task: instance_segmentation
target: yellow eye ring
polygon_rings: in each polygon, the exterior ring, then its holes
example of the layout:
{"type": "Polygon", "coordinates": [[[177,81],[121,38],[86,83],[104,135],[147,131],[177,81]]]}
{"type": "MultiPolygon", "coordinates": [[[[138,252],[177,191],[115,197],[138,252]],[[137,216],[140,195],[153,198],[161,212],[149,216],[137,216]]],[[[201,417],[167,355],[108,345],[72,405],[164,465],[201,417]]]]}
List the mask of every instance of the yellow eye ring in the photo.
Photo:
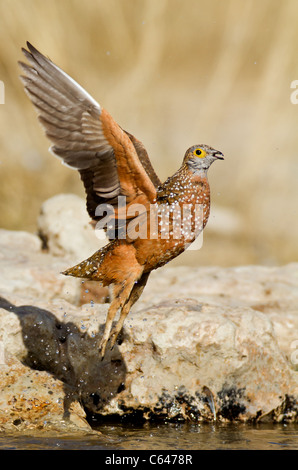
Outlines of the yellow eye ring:
{"type": "Polygon", "coordinates": [[[193,152],[196,157],[200,158],[204,158],[206,156],[206,152],[200,148],[198,148],[193,151],[195,152],[193,152]]]}

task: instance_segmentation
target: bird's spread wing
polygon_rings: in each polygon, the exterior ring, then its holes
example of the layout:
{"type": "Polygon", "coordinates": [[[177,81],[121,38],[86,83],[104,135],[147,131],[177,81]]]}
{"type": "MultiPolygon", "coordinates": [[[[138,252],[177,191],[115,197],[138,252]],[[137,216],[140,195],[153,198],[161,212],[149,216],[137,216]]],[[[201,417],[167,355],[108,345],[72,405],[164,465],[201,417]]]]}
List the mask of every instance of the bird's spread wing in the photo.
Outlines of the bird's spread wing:
{"type": "MultiPolygon", "coordinates": [[[[153,169],[147,153],[141,142],[120,127],[106,111],[77,83],[50,60],[34,48],[31,44],[27,42],[28,50],[22,50],[29,63],[18,62],[25,73],[21,77],[28,95],[38,111],[39,119],[49,139],[53,144],[50,149],[53,153],[62,159],[63,163],[79,171],[86,190],[87,200],[87,210],[94,221],[101,219],[95,215],[96,206],[106,203],[116,207],[118,196],[126,196],[126,204],[131,204],[135,202],[147,205],[154,201],[156,194],[156,189],[161,183],[153,169]]],[[[115,218],[120,220],[124,215],[118,214],[116,209],[115,218]]]]}

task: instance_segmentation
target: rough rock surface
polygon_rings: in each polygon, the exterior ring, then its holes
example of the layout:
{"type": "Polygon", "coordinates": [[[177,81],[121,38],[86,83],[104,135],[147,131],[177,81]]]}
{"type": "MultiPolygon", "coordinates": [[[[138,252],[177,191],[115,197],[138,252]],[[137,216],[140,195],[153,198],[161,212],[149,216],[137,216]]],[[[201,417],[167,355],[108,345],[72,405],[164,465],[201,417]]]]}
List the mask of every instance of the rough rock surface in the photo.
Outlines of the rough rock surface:
{"type": "MultiPolygon", "coordinates": [[[[282,267],[249,266],[230,268],[203,268],[165,267],[153,273],[141,298],[128,317],[117,345],[108,353],[103,361],[99,360],[97,346],[103,330],[108,304],[89,302],[82,305],[82,283],[76,279],[63,277],[60,273],[80,254],[61,250],[58,257],[51,253],[51,244],[45,252],[38,236],[21,232],[10,232],[2,230],[0,234],[0,425],[5,429],[41,428],[52,426],[65,430],[67,426],[86,431],[88,427],[85,416],[129,414],[141,418],[188,419],[195,421],[214,420],[246,421],[250,420],[297,421],[298,375],[298,262],[282,267]]],[[[62,198],[59,203],[67,209],[67,199],[62,198]]],[[[51,217],[46,224],[51,227],[51,217]]],[[[79,235],[84,239],[86,232],[79,235]]]]}
{"type": "Polygon", "coordinates": [[[90,432],[90,428],[85,418],[85,413],[78,401],[69,399],[72,395],[72,388],[54,377],[51,373],[44,371],[37,371],[23,364],[12,356],[6,353],[5,358],[0,367],[0,380],[1,384],[0,405],[0,430],[29,432],[33,430],[40,430],[45,428],[52,431],[70,431],[75,432],[79,430],[90,432]]]}
{"type": "Polygon", "coordinates": [[[72,194],[59,194],[49,199],[43,203],[37,222],[38,230],[40,236],[45,246],[53,255],[60,256],[67,256],[72,257],[74,264],[90,256],[102,246],[106,243],[105,236],[103,231],[96,231],[97,236],[94,236],[94,230],[90,223],[90,218],[86,210],[86,201],[77,196],[72,194]]]}

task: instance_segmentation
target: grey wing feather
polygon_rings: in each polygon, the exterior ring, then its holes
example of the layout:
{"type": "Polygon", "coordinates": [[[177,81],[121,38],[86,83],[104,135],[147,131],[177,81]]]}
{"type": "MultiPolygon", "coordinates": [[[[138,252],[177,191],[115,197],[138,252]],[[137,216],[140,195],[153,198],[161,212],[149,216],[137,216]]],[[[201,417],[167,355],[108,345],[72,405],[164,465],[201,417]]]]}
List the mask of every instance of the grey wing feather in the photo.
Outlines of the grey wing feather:
{"type": "MultiPolygon", "coordinates": [[[[50,146],[50,151],[61,158],[64,164],[80,171],[85,187],[89,201],[89,209],[103,201],[108,201],[110,197],[114,198],[116,194],[120,194],[121,190],[117,172],[117,167],[112,146],[108,143],[104,137],[100,120],[101,106],[76,82],[47,58],[34,48],[31,44],[27,43],[29,51],[22,49],[25,56],[28,60],[30,65],[20,62],[25,75],[21,76],[26,91],[38,112],[38,117],[43,126],[48,137],[54,145],[50,146]],[[88,175],[89,180],[87,182],[85,170],[89,170],[88,175]],[[94,204],[90,204],[93,197],[95,199],[94,204]]],[[[90,215],[94,218],[94,212],[92,208],[90,215]]]]}
{"type": "MultiPolygon", "coordinates": [[[[114,150],[105,137],[100,119],[102,108],[79,84],[29,43],[27,42],[28,50],[21,49],[29,63],[18,62],[25,73],[21,77],[27,93],[38,112],[38,117],[45,130],[46,134],[52,143],[50,151],[61,159],[64,164],[78,170],[85,187],[87,198],[87,209],[91,217],[96,221],[95,210],[97,205],[103,203],[116,204],[117,196],[121,194],[121,189],[114,150]]],[[[142,143],[129,133],[124,131],[133,144],[138,157],[144,169],[155,187],[160,186],[160,181],[154,171],[146,151],[142,143]]]]}

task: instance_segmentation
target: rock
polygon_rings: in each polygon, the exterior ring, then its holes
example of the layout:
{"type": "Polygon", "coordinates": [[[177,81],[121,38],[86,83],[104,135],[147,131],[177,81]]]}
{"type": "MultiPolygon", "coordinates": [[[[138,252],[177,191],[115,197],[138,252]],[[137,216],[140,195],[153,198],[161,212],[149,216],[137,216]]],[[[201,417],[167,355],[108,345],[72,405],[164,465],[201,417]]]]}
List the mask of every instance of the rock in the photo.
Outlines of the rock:
{"type": "Polygon", "coordinates": [[[73,391],[71,387],[55,378],[51,373],[43,371],[37,371],[25,366],[13,357],[8,355],[5,363],[0,365],[0,381],[1,385],[0,404],[0,430],[24,432],[29,433],[33,430],[39,430],[46,429],[47,431],[82,432],[90,433],[92,431],[85,418],[85,413],[82,407],[73,395],[73,391]]]}
{"type": "MultiPolygon", "coordinates": [[[[103,230],[94,230],[91,224],[91,220],[86,209],[86,200],[72,194],[59,194],[45,201],[42,205],[37,223],[38,229],[39,239],[42,240],[43,250],[53,257],[58,257],[69,260],[67,267],[74,265],[90,256],[107,243],[107,239],[103,230]]],[[[69,301],[78,304],[88,303],[92,299],[98,302],[105,302],[109,295],[109,289],[105,287],[99,287],[97,283],[90,281],[84,281],[83,287],[80,280],[66,280],[64,276],[60,276],[58,280],[64,284],[66,292],[72,291],[73,299],[69,301]]],[[[48,258],[50,269],[55,272],[57,277],[58,270],[59,260],[48,258]]],[[[70,299],[68,293],[66,298],[70,299]]]]}
{"type": "Polygon", "coordinates": [[[39,298],[47,298],[52,299],[58,296],[62,297],[66,296],[71,302],[78,303],[80,296],[80,281],[71,282],[69,278],[60,274],[70,263],[66,258],[60,259],[43,253],[41,249],[41,240],[35,235],[22,232],[17,232],[4,230],[0,230],[0,257],[1,267],[0,292],[4,295],[14,293],[14,294],[29,295],[39,298]]]}
{"type": "Polygon", "coordinates": [[[0,430],[29,432],[33,430],[40,430],[45,428],[49,431],[72,432],[93,432],[85,418],[86,414],[79,401],[79,396],[74,387],[61,380],[54,372],[55,364],[59,362],[59,350],[48,350],[43,348],[43,340],[47,339],[52,348],[58,347],[55,341],[56,325],[54,316],[47,317],[46,312],[34,307],[23,307],[20,314],[18,308],[3,298],[0,298],[0,385],[1,390],[0,399],[0,430]],[[36,355],[36,360],[28,353],[27,342],[33,339],[31,328],[36,335],[34,339],[36,346],[34,354],[38,355],[38,346],[42,356],[50,360],[39,370],[40,361],[36,355]]]}
{"type": "Polygon", "coordinates": [[[123,391],[117,399],[109,403],[109,408],[113,404],[117,408],[122,401],[123,410],[142,410],[149,415],[198,420],[213,419],[213,418],[245,421],[265,418],[269,415],[276,420],[287,418],[297,418],[297,405],[283,413],[279,411],[290,396],[295,403],[298,391],[297,373],[293,371],[278,347],[271,321],[263,314],[248,308],[235,308],[183,300],[181,301],[169,301],[150,309],[144,309],[128,321],[124,342],[119,346],[119,350],[125,361],[127,373],[123,391]]]}
{"type": "Polygon", "coordinates": [[[129,315],[119,342],[103,361],[99,360],[97,346],[104,327],[107,305],[85,305],[79,308],[69,304],[64,300],[55,303],[38,301],[35,306],[18,306],[19,300],[6,301],[2,299],[0,306],[2,329],[1,334],[5,354],[14,355],[31,369],[36,368],[47,371],[72,389],[89,416],[98,414],[109,415],[139,414],[147,418],[188,419],[195,421],[217,420],[221,421],[274,420],[297,420],[298,376],[279,347],[271,320],[267,315],[247,307],[232,307],[193,300],[168,300],[148,308],[145,302],[129,315]]]}
{"type": "Polygon", "coordinates": [[[101,238],[98,238],[99,234],[93,229],[90,223],[91,221],[86,209],[86,201],[78,196],[71,194],[60,194],[45,201],[42,206],[38,220],[38,226],[39,234],[44,243],[44,247],[53,255],[58,256],[67,256],[72,259],[74,264],[87,258],[103,246],[107,241],[102,230],[100,233],[101,238]]]}
{"type": "Polygon", "coordinates": [[[82,284],[82,280],[65,276],[60,273],[74,264],[74,260],[70,255],[62,257],[55,256],[47,251],[43,251],[41,239],[36,235],[23,232],[19,232],[4,230],[0,230],[0,262],[1,266],[0,289],[1,295],[20,294],[24,299],[28,295],[36,299],[40,298],[45,299],[54,299],[58,297],[66,300],[76,305],[90,301],[90,296],[87,291],[93,291],[93,300],[100,302],[104,301],[108,294],[108,288],[99,288],[94,292],[94,282],[90,281],[82,284]]]}
{"type": "Polygon", "coordinates": [[[23,431],[26,427],[67,430],[81,429],[89,433],[87,421],[91,415],[128,415],[158,419],[189,419],[193,421],[297,421],[298,375],[298,262],[281,267],[248,266],[231,268],[205,267],[201,268],[165,267],[152,274],[141,298],[127,318],[118,342],[112,351],[108,351],[103,361],[99,359],[97,346],[103,331],[108,305],[95,302],[94,287],[86,294],[85,305],[79,306],[82,299],[82,285],[80,280],[64,277],[58,273],[70,265],[76,253],[69,251],[54,255],[50,250],[44,251],[39,237],[25,233],[0,230],[0,373],[2,392],[0,399],[0,429],[17,429],[23,431]]]}
{"type": "Polygon", "coordinates": [[[282,267],[250,266],[243,266],[230,268],[208,267],[194,268],[190,269],[184,267],[172,268],[168,267],[164,269],[165,275],[160,275],[156,272],[152,273],[148,283],[149,289],[145,289],[141,299],[148,306],[152,304],[152,296],[150,291],[154,291],[155,302],[160,302],[177,298],[177,291],[183,290],[183,297],[200,301],[233,307],[249,307],[258,312],[263,312],[272,321],[279,346],[289,359],[293,352],[293,344],[298,338],[298,263],[292,263],[282,267]]]}

